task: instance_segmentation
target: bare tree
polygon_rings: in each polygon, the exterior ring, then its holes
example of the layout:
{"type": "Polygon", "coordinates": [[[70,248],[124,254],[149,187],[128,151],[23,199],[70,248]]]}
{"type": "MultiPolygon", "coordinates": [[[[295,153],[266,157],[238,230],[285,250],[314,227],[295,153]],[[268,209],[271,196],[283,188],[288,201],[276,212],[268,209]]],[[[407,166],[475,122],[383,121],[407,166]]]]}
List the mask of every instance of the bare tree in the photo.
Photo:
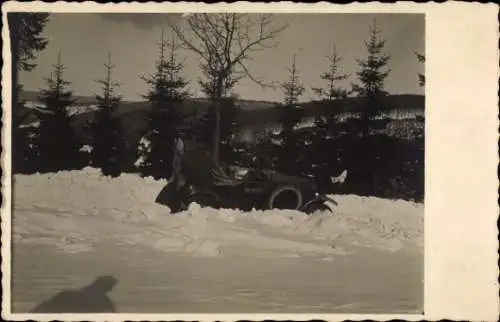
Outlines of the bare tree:
{"type": "Polygon", "coordinates": [[[213,141],[213,160],[217,166],[219,159],[220,125],[221,120],[220,99],[231,95],[230,91],[240,80],[247,78],[263,87],[272,87],[273,83],[267,83],[262,79],[252,74],[247,65],[255,53],[276,46],[275,39],[288,25],[287,23],[277,26],[273,26],[273,15],[267,14],[221,13],[195,13],[184,16],[185,27],[168,20],[168,22],[185,49],[189,50],[197,54],[200,59],[200,66],[205,79],[200,79],[200,85],[215,106],[215,125],[213,141]]]}

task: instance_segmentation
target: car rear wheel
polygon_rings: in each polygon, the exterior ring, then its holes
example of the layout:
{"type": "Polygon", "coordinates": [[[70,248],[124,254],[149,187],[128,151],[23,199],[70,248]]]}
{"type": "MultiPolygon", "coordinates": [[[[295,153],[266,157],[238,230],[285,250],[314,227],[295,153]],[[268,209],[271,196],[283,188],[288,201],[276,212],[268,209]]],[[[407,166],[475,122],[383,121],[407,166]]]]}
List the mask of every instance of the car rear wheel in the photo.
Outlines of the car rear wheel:
{"type": "Polygon", "coordinates": [[[281,186],[274,190],[271,194],[268,204],[269,209],[289,209],[296,210],[300,208],[303,201],[303,197],[301,191],[297,188],[293,186],[281,186]]]}

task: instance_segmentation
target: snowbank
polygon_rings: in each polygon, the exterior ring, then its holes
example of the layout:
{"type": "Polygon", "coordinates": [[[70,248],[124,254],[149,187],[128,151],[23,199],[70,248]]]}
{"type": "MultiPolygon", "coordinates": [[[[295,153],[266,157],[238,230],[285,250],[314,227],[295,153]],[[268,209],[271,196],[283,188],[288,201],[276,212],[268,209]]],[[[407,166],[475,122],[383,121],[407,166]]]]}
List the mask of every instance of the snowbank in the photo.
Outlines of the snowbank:
{"type": "Polygon", "coordinates": [[[169,252],[177,252],[198,256],[223,256],[229,254],[247,254],[294,257],[309,256],[320,256],[324,258],[348,253],[352,246],[374,247],[391,250],[403,249],[407,244],[421,246],[423,241],[423,205],[409,202],[360,197],[352,195],[333,196],[339,203],[334,214],[318,213],[309,216],[296,211],[253,211],[245,213],[237,210],[202,208],[194,203],[186,212],[168,216],[170,209],[154,203],[156,196],[167,182],[130,174],[123,174],[117,178],[103,177],[97,169],[86,168],[81,171],[66,171],[57,173],[29,175],[15,175],[14,182],[13,238],[15,242],[48,243],[68,252],[90,252],[99,241],[108,240],[123,244],[138,244],[169,252]]]}
{"type": "Polygon", "coordinates": [[[45,208],[71,211],[84,214],[109,213],[105,214],[126,221],[135,221],[140,220],[142,216],[148,216],[151,209],[151,196],[157,194],[167,181],[162,180],[156,181],[151,178],[144,178],[131,174],[123,174],[117,178],[112,179],[101,175],[98,169],[88,167],[80,171],[67,171],[55,173],[28,175],[15,175],[14,180],[14,189],[15,195],[14,204],[22,206],[29,205],[45,208]]]}

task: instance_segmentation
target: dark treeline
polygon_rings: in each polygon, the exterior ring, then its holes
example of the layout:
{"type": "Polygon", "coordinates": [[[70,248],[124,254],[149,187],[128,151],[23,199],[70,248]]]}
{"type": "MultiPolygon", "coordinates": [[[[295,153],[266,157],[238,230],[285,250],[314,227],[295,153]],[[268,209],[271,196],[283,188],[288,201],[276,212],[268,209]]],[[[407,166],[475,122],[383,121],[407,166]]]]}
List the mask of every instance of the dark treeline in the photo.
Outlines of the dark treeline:
{"type": "MultiPolygon", "coordinates": [[[[279,131],[258,130],[247,138],[242,133],[238,119],[261,111],[241,111],[237,105],[237,95],[231,89],[244,77],[268,87],[245,67],[245,61],[251,54],[253,46],[233,57],[233,51],[221,45],[204,46],[211,52],[205,52],[185,39],[181,30],[172,25],[172,34],[166,39],[163,31],[158,46],[158,57],[151,75],[138,75],[150,88],[143,96],[148,103],[141,120],[128,121],[121,112],[123,103],[119,93],[120,81],[114,79],[111,53],[104,63],[104,74],[96,82],[101,85],[101,92],[95,94],[96,110],[86,114],[86,119],[70,113],[75,101],[70,82],[63,76],[66,68],[60,55],[38,98],[45,108],[27,109],[19,94],[23,87],[18,83],[17,71],[34,69],[36,53],[44,49],[48,41],[40,36],[50,17],[46,14],[12,14],[8,15],[11,32],[18,29],[11,35],[14,61],[13,80],[18,86],[14,87],[13,100],[13,169],[15,173],[51,172],[92,166],[101,169],[104,175],[117,176],[123,172],[134,172],[158,178],[170,177],[174,138],[178,134],[184,134],[187,152],[198,158],[203,166],[225,163],[271,168],[291,174],[313,176],[325,192],[334,192],[422,200],[424,192],[424,117],[403,120],[391,119],[383,115],[389,108],[391,95],[384,90],[384,82],[391,72],[386,66],[391,57],[384,52],[385,43],[375,22],[371,27],[366,45],[367,57],[358,60],[357,83],[352,83],[350,88],[343,88],[339,83],[353,76],[341,71],[342,58],[335,47],[325,61],[325,72],[317,77],[324,81],[324,87],[311,89],[318,95],[318,100],[304,104],[298,104],[305,89],[300,79],[300,69],[293,54],[288,70],[290,76],[279,84],[283,92],[283,103],[268,109],[274,111],[279,131]],[[184,68],[182,58],[177,55],[180,47],[190,49],[199,54],[202,78],[199,84],[208,99],[205,108],[189,109],[189,105],[195,104],[189,90],[190,82],[183,77],[184,68]],[[329,179],[344,170],[348,168],[349,174],[346,184],[335,190],[329,179]],[[314,126],[298,129],[297,125],[308,115],[314,117],[314,126]],[[26,127],[30,118],[34,118],[36,126],[26,127]]],[[[238,25],[239,14],[216,14],[209,17],[210,24],[225,24],[229,18],[234,29],[231,34],[263,48],[273,46],[264,42],[278,34],[286,25],[271,30],[268,23],[272,17],[264,14],[257,23],[264,28],[263,35],[253,41],[238,25]]],[[[202,39],[216,39],[197,13],[188,18],[202,39]]],[[[416,81],[424,87],[424,75],[415,75],[416,81]]],[[[424,56],[415,52],[417,60],[424,62],[424,56]]]]}

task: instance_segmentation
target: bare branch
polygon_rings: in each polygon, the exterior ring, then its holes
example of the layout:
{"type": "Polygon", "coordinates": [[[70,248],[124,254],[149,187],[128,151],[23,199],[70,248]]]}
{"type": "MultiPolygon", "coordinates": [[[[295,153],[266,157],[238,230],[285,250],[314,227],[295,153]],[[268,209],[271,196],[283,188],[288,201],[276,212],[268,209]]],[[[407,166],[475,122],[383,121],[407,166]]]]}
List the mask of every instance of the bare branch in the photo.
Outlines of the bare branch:
{"type": "Polygon", "coordinates": [[[208,57],[206,53],[200,48],[194,45],[192,40],[188,39],[184,34],[183,30],[178,25],[174,23],[167,17],[167,23],[172,30],[180,41],[182,45],[183,48],[186,49],[190,50],[196,53],[204,59],[208,61],[208,57]]]}
{"type": "Polygon", "coordinates": [[[272,82],[265,82],[265,80],[259,79],[253,75],[245,65],[241,61],[237,63],[242,69],[246,77],[263,88],[274,88],[276,85],[272,82]]]}
{"type": "MultiPolygon", "coordinates": [[[[288,23],[276,27],[272,27],[273,19],[273,14],[261,14],[257,15],[241,13],[196,13],[185,17],[186,26],[187,30],[183,30],[180,26],[169,21],[170,26],[185,49],[191,50],[200,56],[202,70],[208,80],[215,82],[214,86],[227,86],[225,84],[235,84],[245,77],[262,87],[273,87],[272,83],[268,84],[251,73],[248,68],[247,62],[252,60],[253,53],[277,46],[273,41],[284,29],[288,27],[288,23]],[[189,39],[184,31],[192,33],[193,39],[189,39]]],[[[221,89],[213,93],[220,93],[225,92],[221,89]]]]}
{"type": "Polygon", "coordinates": [[[244,37],[241,37],[241,33],[239,38],[246,38],[250,41],[244,46],[240,42],[240,52],[233,60],[233,62],[240,60],[243,55],[250,51],[254,51],[260,48],[272,48],[276,46],[276,44],[272,45],[267,45],[266,42],[273,39],[281,32],[288,27],[288,24],[284,24],[283,26],[273,29],[266,30],[269,26],[271,22],[271,15],[267,14],[263,14],[259,16],[259,32],[258,37],[252,40],[248,34],[244,37]]]}

